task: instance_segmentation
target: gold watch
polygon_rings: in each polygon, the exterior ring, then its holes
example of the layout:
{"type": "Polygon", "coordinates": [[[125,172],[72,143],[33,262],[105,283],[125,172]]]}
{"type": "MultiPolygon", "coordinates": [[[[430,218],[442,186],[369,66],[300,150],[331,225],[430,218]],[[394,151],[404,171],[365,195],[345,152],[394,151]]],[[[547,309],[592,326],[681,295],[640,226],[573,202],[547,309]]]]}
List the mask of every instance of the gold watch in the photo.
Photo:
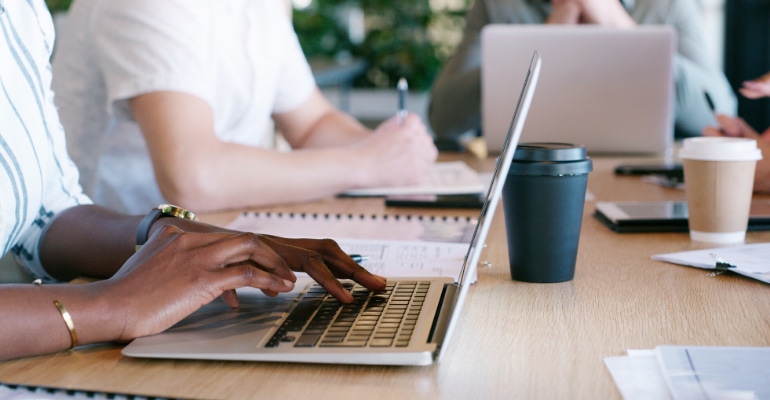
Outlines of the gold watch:
{"type": "Polygon", "coordinates": [[[150,230],[155,221],[163,217],[172,217],[193,220],[197,219],[193,212],[177,206],[169,204],[161,204],[150,211],[139,224],[136,236],[136,252],[145,244],[149,237],[150,230]]]}

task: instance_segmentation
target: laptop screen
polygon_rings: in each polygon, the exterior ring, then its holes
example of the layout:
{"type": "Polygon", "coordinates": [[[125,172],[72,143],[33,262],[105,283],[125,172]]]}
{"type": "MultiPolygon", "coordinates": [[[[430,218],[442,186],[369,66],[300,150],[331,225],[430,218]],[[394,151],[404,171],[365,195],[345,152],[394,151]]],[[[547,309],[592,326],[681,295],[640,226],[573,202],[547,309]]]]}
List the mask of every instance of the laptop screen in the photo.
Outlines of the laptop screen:
{"type": "Polygon", "coordinates": [[[535,50],[549,62],[541,70],[542,80],[527,118],[527,126],[521,137],[521,142],[564,142],[584,145],[589,153],[632,154],[666,154],[673,144],[674,110],[674,77],[675,32],[668,26],[640,26],[632,30],[582,25],[578,26],[501,24],[486,25],[482,32],[481,109],[483,134],[490,150],[497,151],[501,148],[510,118],[508,103],[515,101],[516,93],[508,89],[527,68],[529,55],[535,50]]]}
{"type": "Polygon", "coordinates": [[[461,310],[471,282],[470,276],[474,275],[496,208],[501,196],[502,191],[526,118],[535,90],[539,76],[542,61],[536,50],[532,56],[520,94],[513,110],[513,114],[501,152],[496,162],[495,169],[487,193],[486,199],[480,213],[476,229],[472,237],[468,252],[464,262],[458,283],[460,289],[455,293],[455,297],[446,337],[439,352],[439,358],[446,348],[450,335],[458,319],[458,314],[461,310]]]}

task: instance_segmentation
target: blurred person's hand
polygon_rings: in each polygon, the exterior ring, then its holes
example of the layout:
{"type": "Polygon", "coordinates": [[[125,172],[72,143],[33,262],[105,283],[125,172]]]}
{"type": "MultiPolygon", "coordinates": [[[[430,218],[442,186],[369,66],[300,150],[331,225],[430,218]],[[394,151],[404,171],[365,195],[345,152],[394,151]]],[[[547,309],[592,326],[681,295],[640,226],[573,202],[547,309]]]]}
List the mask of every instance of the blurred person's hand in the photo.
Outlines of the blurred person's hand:
{"type": "Polygon", "coordinates": [[[374,134],[351,145],[355,149],[351,153],[352,161],[350,165],[359,166],[350,172],[361,174],[358,178],[361,187],[411,186],[424,183],[438,156],[438,151],[429,133],[418,115],[409,113],[401,126],[395,116],[385,121],[375,129],[374,134]]]}
{"type": "Polygon", "coordinates": [[[753,80],[745,81],[742,86],[739,90],[742,95],[748,98],[752,99],[756,99],[764,97],[770,97],[770,72],[760,77],[753,80]]]}

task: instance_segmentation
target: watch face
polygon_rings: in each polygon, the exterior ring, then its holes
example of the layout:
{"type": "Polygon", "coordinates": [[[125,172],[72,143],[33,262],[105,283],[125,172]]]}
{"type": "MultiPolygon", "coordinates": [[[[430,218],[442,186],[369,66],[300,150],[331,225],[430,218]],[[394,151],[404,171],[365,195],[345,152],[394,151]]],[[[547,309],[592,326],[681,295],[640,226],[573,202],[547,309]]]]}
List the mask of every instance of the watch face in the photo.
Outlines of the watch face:
{"type": "Polygon", "coordinates": [[[161,204],[151,210],[140,223],[137,231],[136,240],[136,252],[145,244],[148,239],[152,225],[157,219],[165,216],[193,220],[197,219],[196,218],[195,214],[183,208],[174,205],[166,204],[161,204]]]}
{"type": "Polygon", "coordinates": [[[180,207],[174,205],[168,204],[162,204],[157,207],[163,214],[179,218],[194,220],[196,217],[194,213],[190,211],[180,207]]]}

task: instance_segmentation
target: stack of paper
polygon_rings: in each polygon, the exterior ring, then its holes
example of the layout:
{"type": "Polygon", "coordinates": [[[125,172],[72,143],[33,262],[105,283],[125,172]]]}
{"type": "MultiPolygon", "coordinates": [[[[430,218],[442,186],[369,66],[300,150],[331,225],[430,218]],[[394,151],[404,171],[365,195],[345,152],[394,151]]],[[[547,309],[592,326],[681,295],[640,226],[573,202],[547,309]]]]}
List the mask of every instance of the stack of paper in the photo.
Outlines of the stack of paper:
{"type": "Polygon", "coordinates": [[[624,399],[628,400],[653,399],[739,399],[743,400],[756,399],[770,399],[770,347],[724,347],[682,346],[659,346],[652,350],[629,350],[627,356],[607,357],[604,361],[624,399]]]}

